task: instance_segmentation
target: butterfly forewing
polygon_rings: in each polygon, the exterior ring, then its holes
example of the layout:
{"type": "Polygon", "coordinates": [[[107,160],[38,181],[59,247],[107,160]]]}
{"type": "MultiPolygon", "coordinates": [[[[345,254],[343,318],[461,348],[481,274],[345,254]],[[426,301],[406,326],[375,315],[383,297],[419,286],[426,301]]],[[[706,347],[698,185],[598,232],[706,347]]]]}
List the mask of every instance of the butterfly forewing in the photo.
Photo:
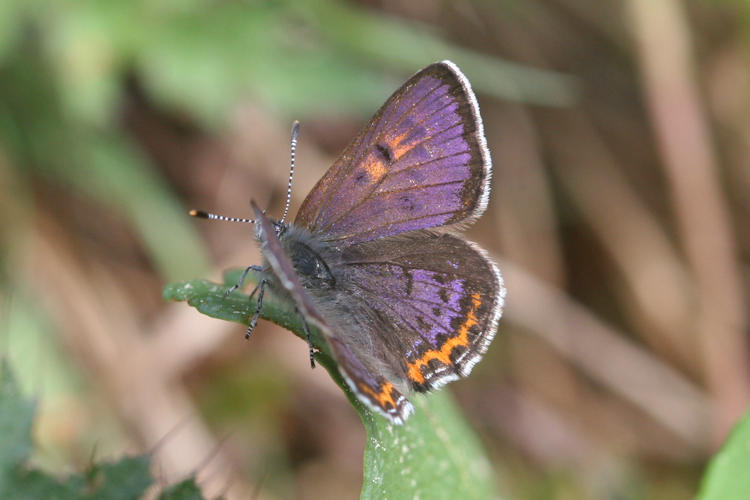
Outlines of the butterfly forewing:
{"type": "Polygon", "coordinates": [[[467,80],[454,64],[447,61],[430,65],[415,75],[394,93],[313,189],[301,206],[295,222],[326,240],[344,245],[370,240],[413,230],[429,228],[466,221],[480,215],[486,206],[491,167],[475,97],[467,80]]]}

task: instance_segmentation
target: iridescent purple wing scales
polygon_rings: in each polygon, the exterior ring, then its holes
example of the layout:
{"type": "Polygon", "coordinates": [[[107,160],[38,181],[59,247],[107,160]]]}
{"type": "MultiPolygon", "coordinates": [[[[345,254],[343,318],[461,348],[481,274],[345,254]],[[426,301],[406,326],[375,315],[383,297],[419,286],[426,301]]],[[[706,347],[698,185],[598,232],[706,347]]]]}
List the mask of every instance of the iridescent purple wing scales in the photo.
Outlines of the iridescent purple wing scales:
{"type": "Polygon", "coordinates": [[[415,75],[394,93],[305,199],[294,223],[318,235],[325,241],[346,245],[410,231],[469,221],[481,215],[487,203],[491,165],[477,103],[468,81],[453,63],[445,61],[427,67],[415,75]]]}
{"type": "Polygon", "coordinates": [[[354,295],[392,321],[388,332],[377,331],[363,332],[369,335],[389,335],[401,344],[389,360],[392,372],[398,373],[416,390],[425,391],[439,387],[461,376],[467,376],[486,350],[494,336],[504,301],[505,290],[501,276],[495,264],[476,246],[450,234],[437,234],[427,230],[376,240],[352,246],[344,251],[341,261],[347,281],[343,285],[354,295]]]}

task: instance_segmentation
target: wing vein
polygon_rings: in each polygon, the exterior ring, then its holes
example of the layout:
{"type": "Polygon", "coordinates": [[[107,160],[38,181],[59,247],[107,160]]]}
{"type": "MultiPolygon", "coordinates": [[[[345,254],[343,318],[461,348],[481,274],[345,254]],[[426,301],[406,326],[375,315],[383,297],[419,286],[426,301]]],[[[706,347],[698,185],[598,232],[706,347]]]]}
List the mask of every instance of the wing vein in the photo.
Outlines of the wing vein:
{"type": "MultiPolygon", "coordinates": [[[[446,303],[442,302],[425,299],[411,297],[406,294],[387,294],[367,289],[361,285],[353,282],[353,285],[361,289],[377,295],[381,297],[407,301],[423,303],[423,304],[440,306],[449,311],[461,314],[461,310],[448,306],[446,303]]],[[[415,283],[422,283],[433,286],[436,288],[454,291],[447,287],[443,287],[430,282],[428,282],[421,280],[414,280],[415,283]]]]}
{"type": "MultiPolygon", "coordinates": [[[[373,195],[378,195],[377,190],[386,180],[390,179],[393,174],[404,172],[416,167],[428,164],[434,161],[438,161],[442,159],[467,153],[467,151],[461,151],[460,153],[456,153],[447,156],[429,160],[416,165],[407,167],[396,171],[391,171],[382,177],[377,182],[373,184],[369,192],[357,202],[336,217],[326,222],[325,226],[320,226],[318,230],[324,232],[334,224],[347,216],[368,200],[372,199],[373,195]]],[[[424,139],[420,144],[427,142],[438,135],[461,125],[461,122],[444,129],[424,139]]],[[[445,140],[451,140],[457,138],[462,137],[462,134],[451,137],[445,140]]],[[[402,157],[408,154],[416,148],[410,148],[402,157]]],[[[457,181],[461,183],[466,181],[457,181]]]]}
{"type": "MultiPolygon", "coordinates": [[[[346,176],[353,166],[360,163],[365,152],[369,151],[369,147],[359,147],[368,134],[366,132],[375,126],[378,133],[371,133],[370,136],[375,138],[375,140],[369,140],[370,144],[374,144],[382,135],[381,124],[387,122],[383,118],[384,113],[379,113],[373,121],[360,134],[357,138],[347,150],[351,149],[358,150],[358,156],[350,161],[346,167],[342,167],[342,172],[328,186],[334,186],[340,183],[346,176]]],[[[394,128],[402,123],[405,117],[409,114],[426,99],[443,86],[437,85],[427,92],[408,108],[404,112],[401,116],[391,128],[394,128]]],[[[326,198],[321,201],[315,220],[313,227],[317,227],[321,216],[328,208],[329,204],[335,193],[335,189],[329,187],[326,198]]],[[[394,94],[381,109],[386,109],[396,96],[394,94]]],[[[398,95],[396,99],[401,99],[405,92],[398,95]]],[[[440,95],[436,100],[444,96],[440,95]]]]}
{"type": "MultiPolygon", "coordinates": [[[[381,306],[391,310],[394,314],[414,332],[420,336],[423,340],[427,341],[430,345],[434,345],[430,338],[422,334],[418,327],[413,324],[401,314],[392,306],[386,302],[381,300],[382,295],[378,292],[373,291],[361,286],[361,285],[354,283],[352,284],[364,292],[372,296],[375,301],[381,304],[381,306]]],[[[449,335],[453,332],[443,325],[434,321],[432,318],[427,317],[433,325],[447,334],[449,335]]],[[[406,303],[406,306],[422,316],[424,313],[410,304],[406,303]]]]}
{"type": "Polygon", "coordinates": [[[382,228],[398,223],[403,223],[416,220],[443,215],[453,214],[456,212],[452,210],[450,211],[440,212],[421,216],[401,219],[376,226],[366,231],[349,233],[344,235],[337,235],[334,237],[328,238],[324,238],[324,241],[337,241],[351,238],[352,236],[365,234],[374,232],[382,228]]]}

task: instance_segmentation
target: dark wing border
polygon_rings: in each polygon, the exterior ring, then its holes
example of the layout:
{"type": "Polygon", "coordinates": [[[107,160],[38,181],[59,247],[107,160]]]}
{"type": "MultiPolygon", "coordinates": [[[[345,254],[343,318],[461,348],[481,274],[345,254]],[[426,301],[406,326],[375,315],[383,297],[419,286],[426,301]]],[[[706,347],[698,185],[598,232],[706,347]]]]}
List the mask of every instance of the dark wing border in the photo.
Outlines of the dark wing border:
{"type": "Polygon", "coordinates": [[[474,135],[477,141],[485,175],[482,188],[477,205],[472,213],[466,218],[464,222],[471,222],[479,218],[486,210],[489,200],[491,179],[492,177],[492,162],[485,135],[483,122],[480,113],[479,105],[470,83],[467,78],[461,71],[456,64],[449,60],[444,60],[437,64],[442,64],[448,67],[456,76],[466,95],[471,108],[476,128],[474,135]]]}

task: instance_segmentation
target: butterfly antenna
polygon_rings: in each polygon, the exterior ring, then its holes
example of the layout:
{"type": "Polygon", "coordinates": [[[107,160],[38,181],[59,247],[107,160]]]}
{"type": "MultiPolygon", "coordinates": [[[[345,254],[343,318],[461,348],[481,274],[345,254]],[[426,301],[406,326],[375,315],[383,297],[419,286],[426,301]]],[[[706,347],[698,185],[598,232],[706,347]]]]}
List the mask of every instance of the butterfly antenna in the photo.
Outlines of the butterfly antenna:
{"type": "Polygon", "coordinates": [[[295,155],[299,134],[299,130],[300,126],[299,121],[295,120],[292,127],[290,144],[291,148],[291,159],[286,202],[282,218],[280,222],[284,222],[288,214],[291,201],[292,186],[295,163],[295,155]]]}
{"type": "Polygon", "coordinates": [[[256,222],[255,219],[230,217],[222,215],[211,213],[206,212],[198,210],[190,210],[189,215],[199,218],[232,222],[249,223],[253,224],[256,222]]]}

